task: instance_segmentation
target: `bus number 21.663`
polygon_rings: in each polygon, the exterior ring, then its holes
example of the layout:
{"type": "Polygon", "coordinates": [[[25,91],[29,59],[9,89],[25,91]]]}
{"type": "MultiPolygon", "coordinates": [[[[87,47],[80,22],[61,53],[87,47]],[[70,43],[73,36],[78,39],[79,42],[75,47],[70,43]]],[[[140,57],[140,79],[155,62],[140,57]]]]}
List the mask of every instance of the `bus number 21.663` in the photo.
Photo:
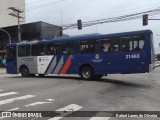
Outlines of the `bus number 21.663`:
{"type": "Polygon", "coordinates": [[[126,59],[139,59],[140,58],[140,54],[134,54],[130,55],[126,55],[126,59]]]}

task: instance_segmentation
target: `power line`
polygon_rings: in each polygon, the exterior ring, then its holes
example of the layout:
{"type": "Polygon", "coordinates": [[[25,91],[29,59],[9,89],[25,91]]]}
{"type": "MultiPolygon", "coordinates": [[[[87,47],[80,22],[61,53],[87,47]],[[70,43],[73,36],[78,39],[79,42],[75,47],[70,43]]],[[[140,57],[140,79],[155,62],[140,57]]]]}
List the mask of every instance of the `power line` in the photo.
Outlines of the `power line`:
{"type": "Polygon", "coordinates": [[[29,11],[37,9],[51,5],[59,3],[66,1],[69,1],[67,0],[58,0],[56,1],[47,3],[40,5],[31,7],[25,10],[29,11]]]}
{"type": "Polygon", "coordinates": [[[38,3],[46,0],[40,0],[38,1],[26,4],[24,5],[29,5],[38,3]]]}
{"type": "MultiPolygon", "coordinates": [[[[90,21],[84,22],[82,24],[83,27],[86,27],[98,24],[109,23],[113,22],[117,22],[131,20],[135,19],[142,18],[142,15],[145,14],[149,14],[149,16],[154,16],[160,14],[160,9],[159,7],[156,9],[152,9],[147,11],[139,12],[137,13],[124,15],[115,17],[102,19],[90,21]]],[[[65,25],[65,27],[69,26],[73,26],[68,29],[72,29],[77,28],[77,23],[75,23],[73,24],[65,25]]]]}
{"type": "MultiPolygon", "coordinates": [[[[57,1],[46,3],[40,5],[29,7],[31,8],[25,9],[28,11],[36,9],[47,6],[54,4],[55,4],[66,1],[68,0],[57,0],[57,1]]],[[[30,3],[23,5],[19,5],[19,6],[23,7],[21,6],[26,6],[39,3],[44,1],[46,0],[40,0],[32,3],[30,3]]],[[[9,9],[0,9],[0,11],[7,11],[9,9]]]]}

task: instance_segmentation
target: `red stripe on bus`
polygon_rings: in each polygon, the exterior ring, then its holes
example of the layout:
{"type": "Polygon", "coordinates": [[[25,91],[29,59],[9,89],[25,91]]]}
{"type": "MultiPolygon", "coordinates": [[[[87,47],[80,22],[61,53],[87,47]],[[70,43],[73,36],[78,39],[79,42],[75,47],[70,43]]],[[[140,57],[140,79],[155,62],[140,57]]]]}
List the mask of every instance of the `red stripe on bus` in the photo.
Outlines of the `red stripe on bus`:
{"type": "Polygon", "coordinates": [[[61,71],[60,70],[60,74],[65,74],[70,66],[71,64],[71,55],[70,55],[63,67],[61,71]]]}

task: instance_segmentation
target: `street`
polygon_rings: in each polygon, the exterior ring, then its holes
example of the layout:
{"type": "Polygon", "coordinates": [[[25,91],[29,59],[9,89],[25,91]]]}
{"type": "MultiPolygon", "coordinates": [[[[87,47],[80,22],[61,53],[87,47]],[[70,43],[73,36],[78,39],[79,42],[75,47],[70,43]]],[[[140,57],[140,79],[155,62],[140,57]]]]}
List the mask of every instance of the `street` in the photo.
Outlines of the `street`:
{"type": "MultiPolygon", "coordinates": [[[[160,67],[156,67],[151,73],[123,75],[119,74],[113,75],[109,75],[99,80],[89,81],[81,80],[80,76],[54,76],[52,75],[41,78],[39,77],[23,78],[19,75],[10,75],[2,73],[0,75],[0,111],[160,111],[160,73],[160,67]]],[[[102,118],[96,117],[99,113],[92,116],[83,118],[75,117],[70,118],[68,117],[62,116],[55,118],[42,118],[40,119],[53,120],[58,120],[60,119],[65,120],[69,120],[73,119],[78,120],[82,119],[87,120],[118,120],[116,119],[124,120],[128,118],[112,118],[108,117],[102,118]]],[[[148,118],[148,120],[154,119],[157,120],[160,118],[148,118]]],[[[41,118],[31,118],[34,120],[38,120],[41,118]]],[[[19,118],[20,119],[24,119],[28,120],[30,118],[19,118]]],[[[139,118],[133,118],[133,120],[139,120],[139,118]]],[[[9,119],[1,117],[0,119],[9,119]]],[[[17,120],[18,118],[13,118],[17,120]]]]}

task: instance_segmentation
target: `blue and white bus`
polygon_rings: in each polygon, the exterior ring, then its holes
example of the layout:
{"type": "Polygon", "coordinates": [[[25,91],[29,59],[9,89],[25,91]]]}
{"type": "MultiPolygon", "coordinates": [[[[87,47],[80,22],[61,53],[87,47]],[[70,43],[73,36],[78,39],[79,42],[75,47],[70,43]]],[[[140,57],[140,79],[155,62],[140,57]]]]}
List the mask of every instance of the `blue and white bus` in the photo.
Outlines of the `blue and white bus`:
{"type": "Polygon", "coordinates": [[[84,79],[88,80],[102,77],[103,75],[120,73],[121,74],[143,73],[147,73],[152,70],[154,62],[154,55],[153,38],[152,31],[148,30],[141,31],[137,31],[121,33],[111,34],[97,34],[78,36],[61,38],[57,38],[52,40],[46,40],[40,41],[26,42],[14,43],[7,45],[7,63],[6,70],[7,68],[7,73],[12,74],[17,74],[21,73],[22,77],[28,77],[37,74],[40,76],[43,76],[49,74],[78,74],[84,79]]]}

